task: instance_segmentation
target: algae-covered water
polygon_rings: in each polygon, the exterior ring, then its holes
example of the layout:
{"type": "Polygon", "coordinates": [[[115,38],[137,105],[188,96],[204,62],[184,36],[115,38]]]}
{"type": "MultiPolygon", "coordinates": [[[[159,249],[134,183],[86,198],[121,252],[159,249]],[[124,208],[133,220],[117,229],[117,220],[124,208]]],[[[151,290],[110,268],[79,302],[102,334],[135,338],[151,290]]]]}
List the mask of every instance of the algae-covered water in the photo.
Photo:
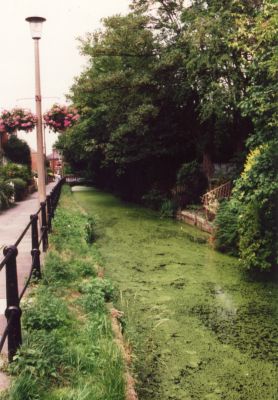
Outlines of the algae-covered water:
{"type": "Polygon", "coordinates": [[[214,252],[206,243],[207,236],[184,224],[170,220],[160,219],[158,214],[140,207],[124,203],[112,196],[98,191],[73,193],[78,203],[90,214],[98,217],[98,235],[97,244],[105,263],[106,273],[119,286],[121,293],[120,304],[127,316],[127,336],[133,339],[139,398],[145,400],[278,400],[278,395],[278,324],[278,287],[277,282],[255,280],[242,272],[236,259],[214,252]]]}

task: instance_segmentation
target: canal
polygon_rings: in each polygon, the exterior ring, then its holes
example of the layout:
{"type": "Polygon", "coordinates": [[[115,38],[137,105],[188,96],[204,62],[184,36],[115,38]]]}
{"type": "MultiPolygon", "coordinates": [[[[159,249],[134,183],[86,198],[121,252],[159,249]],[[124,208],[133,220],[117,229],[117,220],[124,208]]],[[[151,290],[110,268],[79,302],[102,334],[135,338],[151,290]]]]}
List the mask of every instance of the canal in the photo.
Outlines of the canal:
{"type": "Polygon", "coordinates": [[[220,254],[212,250],[207,243],[207,236],[191,227],[175,221],[160,218],[155,212],[124,202],[106,193],[95,190],[74,192],[73,196],[87,213],[96,217],[98,236],[96,244],[103,258],[106,274],[118,286],[120,293],[118,306],[125,312],[124,328],[134,353],[134,363],[140,400],[278,400],[278,369],[277,365],[278,349],[278,302],[278,286],[276,281],[258,279],[242,272],[237,259],[220,254]]]}

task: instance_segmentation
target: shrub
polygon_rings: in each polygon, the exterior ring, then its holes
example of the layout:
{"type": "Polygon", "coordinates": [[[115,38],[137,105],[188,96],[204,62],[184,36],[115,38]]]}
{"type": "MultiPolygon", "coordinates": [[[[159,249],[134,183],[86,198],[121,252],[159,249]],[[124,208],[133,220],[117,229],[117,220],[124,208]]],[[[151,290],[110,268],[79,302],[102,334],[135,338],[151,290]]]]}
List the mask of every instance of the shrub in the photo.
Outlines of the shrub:
{"type": "Polygon", "coordinates": [[[101,292],[105,300],[106,301],[110,301],[115,300],[116,295],[115,293],[115,289],[113,285],[110,280],[106,279],[98,278],[94,278],[88,283],[84,285],[84,283],[80,288],[80,292],[83,293],[88,294],[96,292],[101,292]]]}
{"type": "Polygon", "coordinates": [[[159,210],[161,208],[162,204],[165,200],[165,195],[159,190],[155,188],[153,188],[146,194],[142,196],[142,200],[143,204],[147,207],[155,210],[159,210]]]}
{"type": "Polygon", "coordinates": [[[90,261],[78,260],[72,260],[70,263],[72,269],[78,276],[83,277],[96,276],[96,271],[90,261]]]}
{"type": "Polygon", "coordinates": [[[3,180],[0,180],[0,210],[2,210],[8,207],[10,203],[11,199],[14,195],[14,188],[8,183],[3,180]]]}
{"type": "Polygon", "coordinates": [[[64,302],[53,295],[50,291],[43,287],[39,290],[37,290],[37,294],[35,298],[30,300],[24,305],[23,320],[24,327],[28,330],[38,330],[43,329],[49,331],[66,325],[68,321],[68,315],[67,308],[64,302]]]}
{"type": "Polygon", "coordinates": [[[47,255],[45,265],[43,277],[43,283],[47,285],[59,286],[63,284],[72,280],[76,275],[74,271],[70,262],[65,262],[56,251],[50,251],[47,255]]]}
{"type": "Polygon", "coordinates": [[[87,222],[85,226],[85,239],[88,244],[90,244],[94,242],[96,238],[96,222],[95,218],[91,216],[92,217],[88,217],[87,222]]]}
{"type": "MultiPolygon", "coordinates": [[[[29,375],[35,381],[43,378],[46,382],[50,380],[53,381],[62,379],[63,364],[66,359],[66,351],[67,347],[65,345],[63,335],[57,330],[50,331],[41,330],[39,331],[29,332],[23,344],[14,358],[14,362],[10,364],[9,369],[14,374],[20,374],[20,376],[28,377],[29,375]]],[[[30,399],[34,397],[26,397],[21,397],[23,398],[30,399]]],[[[32,392],[34,389],[31,384],[32,392]]]]}
{"type": "Polygon", "coordinates": [[[84,308],[87,313],[92,313],[90,312],[99,313],[103,313],[105,309],[105,303],[103,294],[100,289],[95,291],[86,293],[79,301],[80,303],[84,308]]]}
{"type": "Polygon", "coordinates": [[[270,270],[278,265],[278,226],[277,215],[278,193],[278,184],[277,180],[278,172],[278,140],[273,140],[266,144],[262,145],[251,151],[247,159],[244,170],[240,177],[237,181],[233,193],[233,197],[237,200],[239,207],[239,248],[243,266],[248,269],[270,270]]]}
{"type": "Polygon", "coordinates": [[[214,223],[215,225],[215,248],[220,251],[228,253],[232,255],[238,255],[239,236],[238,231],[238,206],[234,200],[224,200],[220,203],[214,223]]]}
{"type": "Polygon", "coordinates": [[[12,135],[9,139],[4,145],[3,147],[5,154],[5,155],[11,162],[19,164],[24,164],[29,166],[30,168],[31,164],[31,158],[30,149],[27,143],[24,141],[18,138],[14,135],[12,135]]]}
{"type": "Polygon", "coordinates": [[[19,178],[14,178],[10,180],[13,183],[14,187],[14,191],[15,201],[18,201],[23,200],[26,194],[27,184],[23,179],[19,178]]]}
{"type": "Polygon", "coordinates": [[[207,179],[202,171],[200,166],[197,161],[194,161],[189,163],[184,163],[180,168],[177,174],[177,185],[185,187],[184,188],[180,201],[181,202],[180,206],[184,206],[188,204],[193,204],[200,203],[200,197],[204,192],[208,185],[207,179]]]}
{"type": "Polygon", "coordinates": [[[175,215],[177,210],[177,206],[175,202],[172,200],[164,200],[161,206],[160,212],[160,216],[163,218],[173,218],[175,215]]]}
{"type": "Polygon", "coordinates": [[[9,163],[1,167],[0,168],[0,173],[1,177],[5,180],[10,180],[16,178],[20,178],[26,182],[27,184],[30,183],[30,182],[32,178],[31,173],[27,166],[18,164],[10,163],[9,163]]]}

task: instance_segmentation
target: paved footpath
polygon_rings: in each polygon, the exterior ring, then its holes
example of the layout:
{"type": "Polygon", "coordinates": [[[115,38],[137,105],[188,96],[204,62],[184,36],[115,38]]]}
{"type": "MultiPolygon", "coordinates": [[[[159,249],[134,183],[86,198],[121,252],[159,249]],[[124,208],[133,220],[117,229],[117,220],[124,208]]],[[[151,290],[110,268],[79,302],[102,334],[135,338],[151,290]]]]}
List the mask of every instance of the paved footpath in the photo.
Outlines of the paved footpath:
{"type": "MultiPolygon", "coordinates": [[[[25,200],[17,203],[11,208],[0,213],[0,260],[3,260],[3,248],[8,245],[13,245],[24,230],[30,220],[30,215],[35,213],[39,208],[38,193],[36,192],[26,198],[25,200]]],[[[19,293],[20,293],[29,274],[31,266],[31,229],[29,229],[24,237],[18,247],[17,265],[18,277],[19,293]]],[[[0,337],[2,334],[6,325],[6,319],[4,315],[6,304],[5,270],[5,266],[0,273],[0,337]]],[[[47,193],[48,195],[57,182],[54,182],[47,185],[47,193]]],[[[0,375],[0,391],[1,389],[1,377],[0,375]]]]}

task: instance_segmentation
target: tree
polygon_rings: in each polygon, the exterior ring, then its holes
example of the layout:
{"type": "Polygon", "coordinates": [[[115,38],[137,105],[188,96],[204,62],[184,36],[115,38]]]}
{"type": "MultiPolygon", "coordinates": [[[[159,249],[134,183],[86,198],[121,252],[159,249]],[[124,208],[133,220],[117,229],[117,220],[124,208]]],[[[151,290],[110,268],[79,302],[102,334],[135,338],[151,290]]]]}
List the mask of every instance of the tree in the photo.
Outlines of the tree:
{"type": "Polygon", "coordinates": [[[15,135],[11,135],[8,141],[4,144],[3,148],[6,156],[9,160],[15,163],[20,164],[28,165],[29,169],[31,166],[31,158],[30,149],[27,143],[24,141],[18,138],[15,135]]]}

